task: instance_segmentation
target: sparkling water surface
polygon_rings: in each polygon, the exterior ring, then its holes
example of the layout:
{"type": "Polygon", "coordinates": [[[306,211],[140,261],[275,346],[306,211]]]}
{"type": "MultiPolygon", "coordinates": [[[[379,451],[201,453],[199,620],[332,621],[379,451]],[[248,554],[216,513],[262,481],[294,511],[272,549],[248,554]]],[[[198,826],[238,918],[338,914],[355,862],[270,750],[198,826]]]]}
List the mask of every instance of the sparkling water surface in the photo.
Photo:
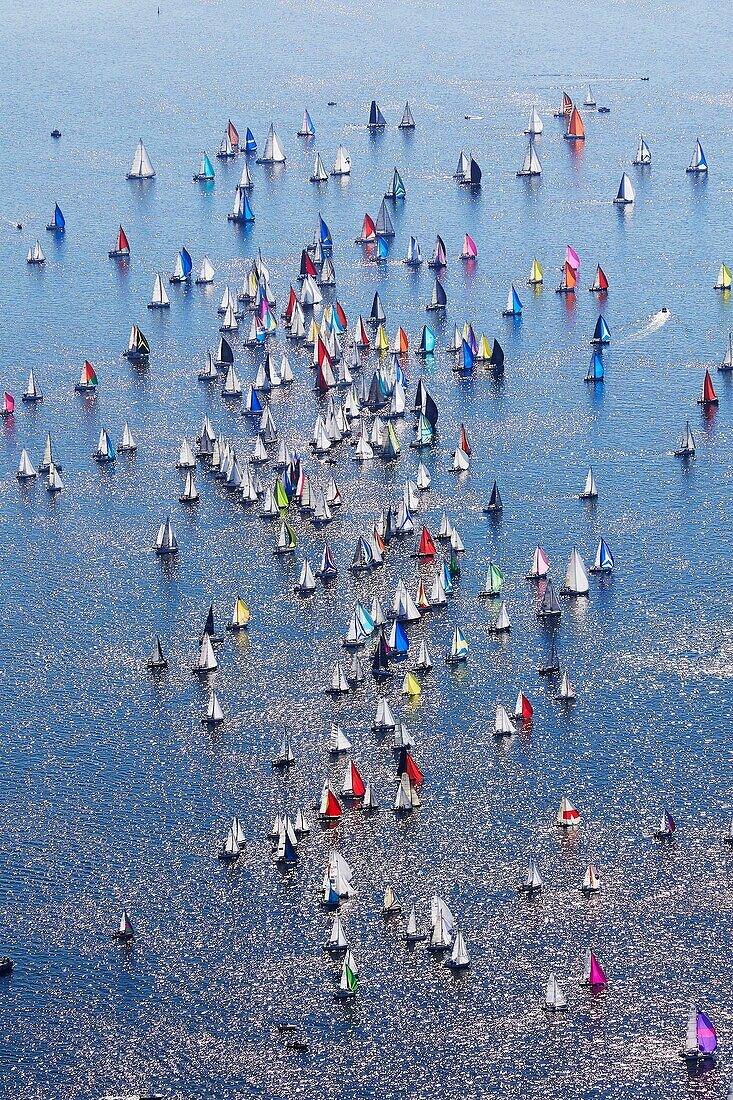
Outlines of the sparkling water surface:
{"type": "MultiPolygon", "coordinates": [[[[377,4],[234,5],[221,3],[42,3],[2,6],[3,85],[0,249],[1,383],[19,399],[15,416],[0,426],[1,753],[0,951],[15,958],[13,978],[0,981],[0,1096],[78,1098],[155,1087],[172,1097],[480,1097],[717,1097],[725,1094],[733,1030],[730,859],[719,838],[732,810],[730,732],[733,602],[730,560],[730,378],[713,374],[721,406],[708,418],[696,406],[704,369],[721,361],[733,306],[712,288],[721,261],[730,262],[732,86],[718,64],[731,40],[724,16],[675,3],[377,4]],[[417,704],[402,703],[396,675],[385,691],[412,734],[425,779],[422,808],[401,822],[393,816],[394,754],[370,729],[378,693],[373,681],[339,702],[323,694],[356,598],[391,600],[397,578],[416,585],[412,539],[391,547],[383,572],[356,581],[346,571],[357,537],[416,470],[409,419],[396,429],[405,449],[398,464],[357,466],[345,444],[331,469],[307,459],[315,484],[335,475],[345,503],[326,532],[341,573],[305,603],[291,592],[303,554],[317,560],[325,538],[299,517],[296,563],[273,559],[275,528],[199,469],[197,508],[179,506],[178,445],[197,434],[205,414],[246,456],[255,428],[195,377],[218,337],[217,305],[227,282],[235,290],[261,247],[281,309],[320,211],[333,232],[338,297],[353,324],[380,289],[391,339],[400,323],[416,347],[434,277],[401,265],[412,232],[428,254],[438,231],[448,244],[447,307],[434,363],[408,358],[409,402],[421,373],[440,408],[439,443],[424,459],[434,481],[415,518],[435,531],[445,508],[467,545],[456,597],[408,633],[415,652],[423,630],[436,660],[417,704]],[[385,810],[374,818],[347,811],[337,830],[313,829],[294,872],[277,871],[266,836],[275,811],[313,805],[327,776],[340,786],[344,765],[326,754],[329,721],[340,721],[385,810]],[[564,602],[557,646],[580,695],[571,712],[551,700],[557,685],[536,677],[550,642],[535,618],[535,590],[523,580],[539,540],[560,583],[573,545],[589,565],[601,534],[617,558],[613,578],[592,579],[589,601],[564,602]],[[255,224],[246,232],[226,221],[242,162],[219,162],[210,190],[190,181],[204,148],[214,155],[229,116],[261,144],[273,120],[289,158],[281,171],[252,165],[255,224]],[[358,892],[341,914],[361,971],[359,999],[345,1008],[332,1002],[338,967],[322,950],[330,926],[316,893],[333,846],[353,864],[358,892]],[[432,893],[446,897],[465,935],[473,967],[458,979],[380,914],[387,883],[425,925],[432,893]],[[226,638],[215,683],[227,720],[213,736],[198,725],[209,693],[190,672],[208,603],[222,623],[238,594],[253,608],[248,635],[226,638]],[[506,376],[457,379],[442,348],[465,318],[506,349],[506,376]],[[366,210],[375,215],[396,164],[407,185],[388,262],[377,268],[354,243],[366,210]],[[719,1069],[692,1079],[677,1056],[691,1000],[711,1014],[722,1042],[719,1069]],[[215,287],[170,287],[171,311],[147,311],[155,271],[170,272],[180,246],[215,264],[215,287]],[[600,261],[612,286],[603,310],[612,333],[603,388],[583,385],[599,303],[586,289],[600,261]],[[23,446],[37,464],[50,429],[67,489],[52,502],[42,481],[21,488],[14,476],[23,446]],[[570,149],[553,114],[565,89],[582,103],[589,82],[610,115],[585,112],[586,147],[570,149]],[[490,559],[504,569],[512,636],[500,643],[486,631],[492,610],[477,598],[490,559]],[[495,700],[511,704],[521,686],[535,704],[535,724],[505,744],[492,737],[495,700]],[[541,181],[516,180],[533,102],[543,117],[541,181]],[[140,448],[103,470],[90,459],[103,425],[117,442],[127,419],[140,448]],[[329,169],[341,141],[353,157],[351,180],[307,183],[316,149],[329,169]],[[235,811],[248,834],[247,853],[233,870],[214,856],[235,811]],[[568,242],[583,260],[576,301],[553,293],[568,242]],[[135,322],[153,346],[148,370],[136,372],[119,355],[135,322]],[[159,522],[170,512],[182,552],[164,568],[151,550],[159,522]],[[485,175],[478,196],[451,179],[461,148],[476,155],[485,175]],[[609,989],[595,996],[578,984],[589,945],[607,969],[609,989]],[[269,768],[284,725],[292,729],[298,765],[283,779],[269,768]],[[568,992],[570,1012],[548,1021],[541,1004],[551,969],[568,992]],[[551,822],[563,794],[582,811],[579,835],[560,839],[551,822]],[[158,173],[149,185],[124,180],[141,134],[158,173]],[[447,471],[462,421],[474,446],[471,470],[460,480],[447,471]],[[528,858],[537,857],[547,888],[531,903],[515,892],[528,858]],[[442,661],[457,622],[472,646],[467,668],[449,669],[442,661]],[[659,848],[650,838],[665,802],[680,822],[674,846],[659,848]],[[109,939],[124,904],[137,928],[135,947],[123,953],[109,939]],[[687,417],[699,443],[686,467],[670,454],[687,417]],[[170,669],[154,679],[144,669],[154,633],[161,634],[170,669]],[[577,888],[589,860],[601,867],[602,895],[586,901],[577,888]],[[72,392],[85,357],[101,381],[93,401],[72,392]],[[631,173],[638,198],[630,211],[611,206],[623,169],[631,173]],[[275,1026],[293,1020],[309,1042],[306,1054],[288,1051],[275,1026]],[[684,173],[698,135],[712,170],[703,181],[684,173]],[[120,222],[132,243],[129,264],[106,259],[120,222]],[[31,365],[46,398],[35,410],[19,401],[31,365]],[[519,323],[499,316],[512,280],[525,304],[519,323]],[[506,505],[500,521],[481,514],[496,476],[506,505]],[[645,173],[629,167],[642,130],[655,158],[645,173]],[[373,95],[389,122],[383,135],[364,128],[373,95]],[[57,199],[68,221],[64,238],[43,231],[57,199]],[[591,463],[600,491],[595,505],[576,499],[591,463]],[[457,260],[465,231],[479,244],[473,271],[457,260]],[[525,285],[534,255],[546,271],[542,292],[525,285]],[[395,129],[408,98],[418,123],[413,135],[395,129]],[[316,123],[315,140],[295,138],[306,105],[316,123]],[[37,236],[48,258],[40,270],[24,262],[37,236]]],[[[278,341],[292,361],[297,383],[270,399],[279,434],[304,453],[318,412],[308,350],[278,341]]],[[[237,371],[252,381],[260,354],[236,346],[237,371]]]]}

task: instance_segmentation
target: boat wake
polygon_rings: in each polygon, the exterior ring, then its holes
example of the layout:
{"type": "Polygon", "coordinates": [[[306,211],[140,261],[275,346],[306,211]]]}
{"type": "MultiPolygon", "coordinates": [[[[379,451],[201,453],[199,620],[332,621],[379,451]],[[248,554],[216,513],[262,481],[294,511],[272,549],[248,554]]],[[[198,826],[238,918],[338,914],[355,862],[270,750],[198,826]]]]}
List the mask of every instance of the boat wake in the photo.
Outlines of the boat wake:
{"type": "Polygon", "coordinates": [[[650,316],[646,324],[638,331],[629,335],[628,340],[639,340],[656,332],[668,322],[672,315],[670,311],[665,307],[650,316]]]}

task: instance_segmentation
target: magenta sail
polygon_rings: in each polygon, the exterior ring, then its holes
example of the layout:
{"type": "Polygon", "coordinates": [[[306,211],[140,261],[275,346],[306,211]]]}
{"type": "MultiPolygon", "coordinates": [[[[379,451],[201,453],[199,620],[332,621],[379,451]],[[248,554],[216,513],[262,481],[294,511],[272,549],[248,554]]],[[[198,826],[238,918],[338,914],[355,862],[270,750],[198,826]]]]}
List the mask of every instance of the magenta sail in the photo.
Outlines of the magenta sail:
{"type": "Polygon", "coordinates": [[[591,954],[590,967],[589,985],[598,988],[605,988],[607,984],[607,979],[603,969],[597,960],[594,954],[591,954]]]}

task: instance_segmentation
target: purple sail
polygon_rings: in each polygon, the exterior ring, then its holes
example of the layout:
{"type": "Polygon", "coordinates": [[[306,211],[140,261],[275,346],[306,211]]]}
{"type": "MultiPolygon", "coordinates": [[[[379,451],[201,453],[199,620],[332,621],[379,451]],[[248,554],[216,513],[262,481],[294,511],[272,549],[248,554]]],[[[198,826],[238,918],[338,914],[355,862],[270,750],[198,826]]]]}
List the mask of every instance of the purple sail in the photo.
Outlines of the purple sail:
{"type": "Polygon", "coordinates": [[[717,1037],[715,1029],[710,1019],[702,1012],[698,1012],[697,1017],[697,1042],[700,1053],[711,1054],[717,1049],[717,1037]]]}

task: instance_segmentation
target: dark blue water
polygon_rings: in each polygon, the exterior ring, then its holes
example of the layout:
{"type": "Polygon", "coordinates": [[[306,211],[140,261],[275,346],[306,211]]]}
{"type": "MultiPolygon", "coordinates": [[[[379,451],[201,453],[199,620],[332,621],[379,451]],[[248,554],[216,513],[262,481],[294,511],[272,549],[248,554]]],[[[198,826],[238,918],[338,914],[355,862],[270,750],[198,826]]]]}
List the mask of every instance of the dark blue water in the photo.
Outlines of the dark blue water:
{"type": "MultiPolygon", "coordinates": [[[[4,87],[0,307],[4,316],[1,383],[19,398],[32,365],[46,398],[2,425],[0,608],[5,634],[1,672],[0,950],[16,959],[15,975],[0,984],[0,1094],[26,1098],[83,1097],[156,1086],[172,1097],[466,1097],[571,1095],[673,1097],[722,1095],[731,1040],[730,863],[718,837],[731,809],[731,384],[716,375],[721,407],[706,420],[695,405],[705,368],[722,358],[732,305],[710,288],[730,245],[732,92],[715,67],[724,30],[678,3],[604,6],[399,4],[267,6],[163,2],[103,11],[89,3],[3,7],[4,87]],[[384,572],[357,584],[345,571],[358,535],[417,467],[406,446],[397,466],[356,466],[344,445],[332,471],[310,464],[316,484],[335,474],[346,502],[327,533],[342,573],[305,605],[291,593],[298,566],[273,560],[275,530],[199,470],[200,505],[185,511],[175,461],[182,436],[193,439],[205,415],[245,454],[254,430],[195,377],[218,334],[217,306],[226,282],[235,289],[261,247],[281,306],[321,210],[333,233],[338,297],[353,322],[380,289],[391,339],[400,323],[417,343],[433,279],[399,264],[412,232],[428,252],[438,231],[448,244],[446,343],[454,321],[470,320],[506,348],[506,378],[457,381],[442,350],[423,372],[440,408],[440,443],[425,460],[434,479],[419,516],[435,530],[445,507],[467,545],[459,594],[424,626],[437,663],[416,705],[402,705],[396,676],[387,695],[417,740],[415,755],[425,774],[422,808],[406,820],[348,812],[336,833],[314,829],[295,872],[281,877],[265,837],[275,811],[313,804],[327,775],[340,784],[343,768],[326,754],[329,721],[340,720],[383,806],[393,799],[394,757],[370,731],[377,695],[373,682],[338,704],[322,693],[356,596],[391,598],[398,577],[416,586],[411,542],[391,548],[384,572]],[[560,711],[535,670],[548,651],[524,574],[541,540],[559,582],[574,544],[589,564],[601,533],[617,557],[613,580],[592,581],[588,604],[564,604],[557,645],[580,694],[573,712],[560,711]],[[242,162],[221,165],[210,192],[191,182],[203,147],[214,153],[229,115],[261,143],[274,119],[289,160],[280,173],[253,166],[255,225],[246,234],[226,221],[242,162]],[[331,1000],[337,969],[322,951],[329,927],[316,892],[335,843],[354,867],[358,893],[341,913],[362,973],[358,1002],[344,1010],[331,1000]],[[473,968],[458,980],[379,915],[388,882],[425,923],[432,892],[446,896],[464,931],[473,968]],[[198,726],[208,693],[189,672],[207,605],[226,617],[237,594],[252,605],[250,633],[222,646],[216,688],[228,720],[213,737],[198,726]],[[395,164],[407,184],[389,264],[378,270],[353,243],[366,209],[374,216],[395,164]],[[722,1068],[692,1083],[677,1056],[691,999],[710,1012],[722,1037],[722,1068]],[[172,288],[169,313],[147,311],[154,271],[170,272],[181,244],[216,267],[215,288],[172,288]],[[604,312],[612,333],[605,386],[592,392],[583,382],[599,304],[586,288],[599,261],[612,282],[604,312]],[[552,115],[564,88],[582,101],[589,81],[610,115],[586,114],[586,148],[573,152],[552,115]],[[14,475],[23,446],[37,462],[51,430],[67,490],[51,502],[42,482],[20,489],[14,475]],[[503,566],[513,634],[503,645],[488,635],[489,609],[477,597],[489,559],[503,566]],[[492,734],[495,700],[512,703],[521,685],[536,705],[533,731],[497,747],[492,734]],[[517,181],[531,104],[544,116],[541,182],[517,181]],[[90,459],[102,425],[117,439],[128,419],[140,450],[103,471],[90,459]],[[352,153],[353,178],[317,189],[307,182],[316,148],[330,167],[340,141],[352,153]],[[213,856],[235,811],[250,841],[240,866],[228,872],[213,856]],[[181,548],[179,563],[164,570],[150,550],[160,521],[170,510],[181,548]],[[581,288],[574,303],[553,293],[568,242],[582,255],[581,288]],[[153,347],[148,371],[134,372],[121,357],[131,323],[141,324],[153,347]],[[474,152],[485,173],[480,196],[462,191],[451,178],[461,148],[474,152]],[[593,998],[579,984],[586,947],[593,946],[609,974],[609,990],[593,998]],[[579,806],[584,820],[575,842],[559,840],[551,822],[562,794],[579,806]],[[550,969],[569,993],[569,1014],[548,1023],[540,1004],[550,969]],[[548,887],[531,905],[514,891],[529,855],[537,856],[548,887]],[[285,781],[269,766],[284,723],[292,728],[298,763],[285,781]],[[463,421],[474,445],[471,471],[460,483],[446,470],[463,421]],[[148,187],[124,181],[140,134],[158,172],[148,187]],[[454,672],[441,663],[456,622],[472,645],[467,668],[454,672]],[[650,838],[665,801],[680,821],[676,845],[663,851],[650,838]],[[124,904],[138,929],[135,948],[121,953],[109,940],[124,904]],[[687,417],[698,439],[697,457],[685,469],[670,453],[687,417]],[[92,402],[72,393],[84,357],[94,362],[101,384],[92,402]],[[156,630],[170,658],[168,673],[152,681],[144,665],[156,630]],[[292,1018],[311,1044],[306,1054],[287,1052],[275,1029],[292,1018]],[[576,889],[589,859],[601,867],[603,893],[588,903],[576,889]],[[638,201],[625,214],[610,205],[625,167],[633,176],[638,201]],[[699,135],[712,168],[700,182],[683,172],[699,135]],[[511,280],[526,303],[521,323],[500,319],[511,280]],[[496,524],[480,512],[496,475],[506,507],[496,524]],[[645,175],[628,168],[642,129],[655,159],[645,175]],[[106,259],[121,222],[133,246],[127,266],[106,259]],[[373,94],[387,117],[387,132],[371,138],[364,127],[373,94]],[[480,247],[473,273],[456,260],[466,230],[480,247]],[[65,238],[43,232],[56,199],[68,218],[65,238]],[[591,463],[600,489],[595,506],[576,500],[591,463]],[[525,284],[534,255],[544,264],[546,288],[535,295],[525,284]],[[395,129],[408,96],[418,124],[412,137],[395,129]],[[294,138],[307,105],[318,130],[312,143],[294,138]],[[37,236],[48,255],[43,270],[24,263],[37,236]],[[655,332],[648,321],[664,305],[672,318],[655,332]]],[[[277,427],[292,446],[304,451],[317,414],[308,350],[288,348],[297,384],[271,399],[277,427]]],[[[298,558],[319,556],[324,537],[297,519],[298,558]]],[[[257,355],[237,349],[239,375],[253,380],[257,355]]],[[[409,400],[423,368],[411,356],[409,400]]]]}

